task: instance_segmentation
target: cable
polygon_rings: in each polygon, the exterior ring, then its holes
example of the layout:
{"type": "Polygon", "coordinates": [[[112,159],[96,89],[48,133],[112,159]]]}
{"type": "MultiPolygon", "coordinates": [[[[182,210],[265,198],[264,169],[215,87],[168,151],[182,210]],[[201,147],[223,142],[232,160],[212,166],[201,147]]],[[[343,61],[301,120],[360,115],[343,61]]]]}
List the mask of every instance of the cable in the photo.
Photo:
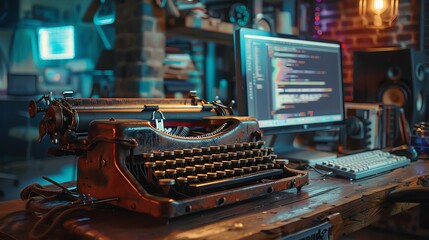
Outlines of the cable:
{"type": "Polygon", "coordinates": [[[29,234],[29,239],[36,240],[42,239],[46,239],[49,234],[61,223],[65,221],[70,214],[80,211],[89,210],[85,207],[73,205],[60,205],[53,208],[45,214],[36,223],[31,230],[29,234]],[[42,227],[44,225],[48,225],[48,228],[43,230],[42,227]],[[52,219],[52,223],[46,224],[52,219]]]}
{"type": "Polygon", "coordinates": [[[43,177],[46,180],[63,190],[49,190],[38,184],[33,184],[26,187],[22,190],[20,196],[22,200],[27,200],[26,205],[26,211],[36,213],[43,213],[42,217],[34,225],[29,234],[29,239],[39,240],[40,239],[46,239],[49,234],[61,223],[65,221],[71,214],[80,211],[86,211],[90,209],[86,206],[92,206],[99,203],[104,203],[112,201],[116,201],[120,200],[116,197],[94,200],[81,195],[76,195],[65,187],[49,178],[43,177]],[[47,229],[42,229],[42,227],[48,225],[47,229]]]}

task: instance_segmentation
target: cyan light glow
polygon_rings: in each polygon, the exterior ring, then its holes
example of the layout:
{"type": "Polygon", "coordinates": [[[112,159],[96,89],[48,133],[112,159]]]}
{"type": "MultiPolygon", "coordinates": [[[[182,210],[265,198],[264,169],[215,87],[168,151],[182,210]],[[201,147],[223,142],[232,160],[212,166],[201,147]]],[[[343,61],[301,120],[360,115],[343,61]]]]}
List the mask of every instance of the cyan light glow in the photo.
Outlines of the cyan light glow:
{"type": "Polygon", "coordinates": [[[43,60],[73,59],[75,56],[74,31],[74,26],[64,26],[62,27],[40,28],[38,32],[39,36],[39,48],[40,58],[43,60]]]}

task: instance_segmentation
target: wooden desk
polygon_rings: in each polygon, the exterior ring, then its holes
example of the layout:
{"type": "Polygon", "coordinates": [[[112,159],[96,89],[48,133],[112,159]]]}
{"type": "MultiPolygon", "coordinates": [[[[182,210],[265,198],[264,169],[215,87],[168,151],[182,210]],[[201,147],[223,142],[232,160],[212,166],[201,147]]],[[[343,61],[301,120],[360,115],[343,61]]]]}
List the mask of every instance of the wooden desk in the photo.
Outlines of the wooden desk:
{"type": "MultiPolygon", "coordinates": [[[[330,177],[325,180],[320,179],[320,175],[310,169],[310,185],[303,187],[301,193],[293,189],[250,201],[203,212],[170,220],[156,219],[120,209],[107,208],[95,210],[84,214],[78,218],[70,219],[63,223],[63,228],[55,232],[55,237],[73,236],[79,239],[234,239],[274,239],[307,228],[316,221],[333,215],[335,236],[354,232],[377,221],[398,213],[417,205],[408,203],[391,203],[386,200],[389,192],[401,186],[411,185],[417,185],[420,178],[429,176],[429,161],[418,161],[410,166],[396,170],[392,172],[368,179],[353,182],[335,177],[330,177]]],[[[24,202],[19,200],[0,202],[0,229],[2,233],[19,239],[25,239],[30,228],[38,218],[31,214],[24,214],[24,202]]]]}

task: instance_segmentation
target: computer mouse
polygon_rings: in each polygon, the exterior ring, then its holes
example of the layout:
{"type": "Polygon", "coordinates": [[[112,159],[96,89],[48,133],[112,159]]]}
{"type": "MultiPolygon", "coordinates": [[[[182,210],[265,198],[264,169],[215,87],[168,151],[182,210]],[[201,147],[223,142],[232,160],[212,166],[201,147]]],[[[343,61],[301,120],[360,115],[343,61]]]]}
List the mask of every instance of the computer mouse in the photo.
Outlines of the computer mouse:
{"type": "Polygon", "coordinates": [[[389,151],[392,154],[399,156],[404,156],[410,159],[412,162],[417,161],[418,157],[418,154],[414,147],[409,145],[402,145],[394,148],[389,151]]]}

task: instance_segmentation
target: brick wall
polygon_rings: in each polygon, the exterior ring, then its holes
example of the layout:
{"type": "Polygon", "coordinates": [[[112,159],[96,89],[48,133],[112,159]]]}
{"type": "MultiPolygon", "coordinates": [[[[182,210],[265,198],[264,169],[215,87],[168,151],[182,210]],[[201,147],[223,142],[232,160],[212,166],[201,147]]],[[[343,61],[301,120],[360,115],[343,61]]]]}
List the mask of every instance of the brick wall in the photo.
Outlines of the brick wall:
{"type": "Polygon", "coordinates": [[[164,73],[163,64],[163,60],[165,56],[165,28],[164,11],[156,6],[152,0],[118,0],[116,5],[117,17],[115,21],[115,29],[116,33],[115,46],[115,60],[116,62],[114,71],[115,75],[115,97],[164,97],[163,78],[164,73]]]}
{"type": "Polygon", "coordinates": [[[405,48],[410,47],[419,48],[420,28],[420,0],[399,0],[399,13],[397,18],[391,27],[379,30],[367,28],[363,26],[363,22],[359,15],[358,0],[323,0],[318,4],[321,8],[321,28],[323,32],[321,38],[334,39],[343,42],[343,72],[346,101],[352,101],[353,89],[352,90],[353,72],[353,52],[368,48],[391,47],[398,47],[405,48]]]}

